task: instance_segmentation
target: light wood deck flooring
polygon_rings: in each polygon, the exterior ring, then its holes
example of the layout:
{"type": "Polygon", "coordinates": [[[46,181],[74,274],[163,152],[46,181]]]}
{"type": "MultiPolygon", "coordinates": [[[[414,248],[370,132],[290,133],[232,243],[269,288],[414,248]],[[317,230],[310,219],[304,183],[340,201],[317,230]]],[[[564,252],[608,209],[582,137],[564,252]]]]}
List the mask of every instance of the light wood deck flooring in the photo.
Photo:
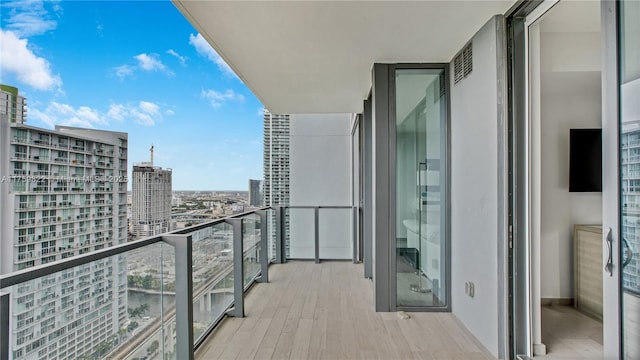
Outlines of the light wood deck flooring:
{"type": "Polygon", "coordinates": [[[541,359],[573,360],[577,359],[594,360],[603,358],[603,333],[602,322],[594,319],[582,313],[571,306],[542,306],[542,342],[547,346],[547,355],[538,357],[541,359]]]}
{"type": "Polygon", "coordinates": [[[227,318],[197,351],[195,359],[427,359],[431,360],[442,359],[450,360],[463,359],[494,359],[478,342],[450,313],[410,313],[411,319],[400,319],[396,313],[377,313],[373,311],[372,282],[363,278],[363,266],[345,262],[323,262],[319,264],[309,261],[294,261],[284,264],[271,266],[269,270],[270,282],[266,284],[256,284],[249,292],[245,301],[245,318],[227,318]]]}

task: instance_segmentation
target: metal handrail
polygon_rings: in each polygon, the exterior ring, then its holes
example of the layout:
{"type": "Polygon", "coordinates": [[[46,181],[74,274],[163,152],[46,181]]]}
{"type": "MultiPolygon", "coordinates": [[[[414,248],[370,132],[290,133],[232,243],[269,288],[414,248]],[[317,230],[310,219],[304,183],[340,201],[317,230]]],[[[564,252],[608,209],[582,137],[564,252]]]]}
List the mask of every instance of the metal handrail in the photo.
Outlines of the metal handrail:
{"type": "Polygon", "coordinates": [[[356,206],[350,205],[345,205],[327,206],[323,206],[303,205],[288,205],[286,206],[282,206],[283,208],[288,209],[313,209],[317,208],[322,209],[351,209],[355,207],[356,206]]]}
{"type": "Polygon", "coordinates": [[[79,255],[26,269],[13,272],[8,274],[0,275],[0,289],[4,289],[14,285],[33,280],[52,274],[113,256],[118,255],[164,241],[162,236],[173,235],[183,235],[223,223],[229,219],[238,218],[257,213],[257,211],[270,209],[270,207],[266,207],[219,219],[216,219],[202,224],[198,224],[184,229],[180,229],[159,235],[145,238],[95,251],[90,253],[79,255]]]}
{"type": "MultiPolygon", "coordinates": [[[[259,245],[255,244],[248,250],[243,249],[243,223],[241,218],[251,215],[260,215],[262,237],[260,243],[263,249],[260,255],[261,272],[248,283],[261,282],[268,282],[267,231],[266,210],[274,210],[277,221],[276,228],[276,252],[281,254],[275,258],[277,263],[286,262],[281,253],[284,248],[281,225],[283,220],[283,212],[287,209],[315,209],[315,242],[316,262],[319,262],[318,212],[322,209],[358,209],[353,206],[269,206],[214,220],[173,231],[106,248],[96,251],[21,270],[0,276],[0,290],[49,275],[125,253],[161,242],[167,243],[175,248],[176,299],[175,312],[176,326],[184,330],[177,334],[176,351],[185,359],[193,359],[194,351],[224,316],[244,317],[244,293],[248,288],[244,283],[244,255],[259,245]],[[234,258],[233,262],[234,280],[234,298],[232,307],[219,316],[211,326],[205,331],[206,335],[193,339],[193,298],[194,294],[192,268],[192,251],[193,241],[190,234],[225,222],[233,226],[234,242],[234,258]]],[[[9,293],[0,292],[0,309],[2,321],[0,331],[3,342],[9,338],[8,331],[9,326],[8,321],[10,308],[9,301],[9,293]]],[[[0,355],[0,360],[9,355],[3,351],[0,355]]],[[[355,245],[355,235],[353,240],[355,245]]]]}

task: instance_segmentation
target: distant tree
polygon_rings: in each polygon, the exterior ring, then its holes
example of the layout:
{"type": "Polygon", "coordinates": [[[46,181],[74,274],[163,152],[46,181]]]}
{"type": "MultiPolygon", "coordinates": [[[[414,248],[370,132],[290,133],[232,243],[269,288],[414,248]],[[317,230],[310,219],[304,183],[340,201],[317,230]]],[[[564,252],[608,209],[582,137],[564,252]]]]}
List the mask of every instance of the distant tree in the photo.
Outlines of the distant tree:
{"type": "Polygon", "coordinates": [[[150,352],[150,353],[154,353],[158,350],[159,346],[159,342],[158,340],[154,340],[150,346],[149,348],[150,352]]]}
{"type": "Polygon", "coordinates": [[[127,330],[130,332],[136,329],[139,325],[136,321],[131,321],[127,327],[127,330]]]}
{"type": "Polygon", "coordinates": [[[142,318],[145,314],[145,313],[149,311],[149,304],[145,303],[135,308],[128,308],[128,312],[131,318],[132,317],[142,318]]]}
{"type": "Polygon", "coordinates": [[[122,341],[126,335],[127,329],[123,327],[121,327],[118,331],[119,342],[120,341],[122,341]]]}
{"type": "Polygon", "coordinates": [[[172,281],[164,285],[164,290],[169,291],[175,291],[175,282],[172,281]]]}
{"type": "Polygon", "coordinates": [[[141,284],[143,289],[151,289],[152,287],[153,281],[153,277],[150,275],[146,275],[142,278],[142,282],[141,284]]]}
{"type": "Polygon", "coordinates": [[[112,343],[105,341],[101,343],[95,348],[94,357],[96,359],[100,359],[107,352],[112,348],[112,343]]]}

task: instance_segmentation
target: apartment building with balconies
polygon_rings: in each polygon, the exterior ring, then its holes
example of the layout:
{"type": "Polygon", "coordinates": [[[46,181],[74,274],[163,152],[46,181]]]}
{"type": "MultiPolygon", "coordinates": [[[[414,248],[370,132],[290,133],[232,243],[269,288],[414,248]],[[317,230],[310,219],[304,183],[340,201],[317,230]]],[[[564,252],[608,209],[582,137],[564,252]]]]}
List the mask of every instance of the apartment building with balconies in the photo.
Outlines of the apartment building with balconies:
{"type": "MultiPolygon", "coordinates": [[[[12,121],[10,116],[2,114],[0,142],[1,150],[2,181],[0,185],[1,221],[1,273],[6,274],[35,267],[114,246],[126,242],[127,133],[123,133],[58,126],[53,130],[29,126],[23,121],[12,121]]],[[[10,291],[12,307],[10,319],[12,337],[9,346],[12,359],[78,358],[92,354],[97,344],[111,341],[110,336],[122,326],[126,315],[126,257],[120,256],[56,274],[44,276],[38,281],[22,284],[10,291]]]]}

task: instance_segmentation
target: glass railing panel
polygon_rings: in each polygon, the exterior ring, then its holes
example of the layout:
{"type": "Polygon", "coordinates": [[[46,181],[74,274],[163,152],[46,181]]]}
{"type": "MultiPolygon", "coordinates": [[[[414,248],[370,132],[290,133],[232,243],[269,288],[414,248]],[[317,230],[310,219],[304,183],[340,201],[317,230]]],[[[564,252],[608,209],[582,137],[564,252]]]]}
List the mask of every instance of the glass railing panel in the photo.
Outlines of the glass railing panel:
{"type": "Polygon", "coordinates": [[[350,208],[320,208],[318,213],[319,233],[319,255],[320,259],[352,259],[353,255],[353,210],[350,208]]]}
{"type": "Polygon", "coordinates": [[[59,358],[98,359],[107,358],[128,359],[150,357],[162,358],[165,347],[161,336],[157,335],[163,321],[163,303],[170,303],[174,296],[163,289],[162,268],[162,245],[154,244],[128,253],[109,257],[18,284],[3,290],[11,293],[10,308],[10,359],[42,358],[59,358]]]}
{"type": "Polygon", "coordinates": [[[193,264],[192,268],[193,290],[193,323],[194,339],[196,343],[219,319],[233,302],[233,230],[231,225],[224,223],[219,223],[206,228],[189,233],[192,237],[192,258],[193,264]]]}
{"type": "Polygon", "coordinates": [[[287,208],[284,214],[284,223],[282,231],[285,236],[285,253],[288,259],[315,259],[315,210],[312,208],[287,208]]]}
{"type": "Polygon", "coordinates": [[[130,317],[126,327],[132,329],[133,337],[105,358],[115,358],[128,360],[146,358],[154,358],[175,359],[175,255],[172,246],[161,242],[156,244],[137,249],[127,253],[127,313],[130,317]]]}
{"type": "Polygon", "coordinates": [[[260,216],[256,214],[252,214],[243,217],[243,235],[242,233],[244,251],[243,256],[243,288],[247,288],[260,273],[261,269],[259,256],[261,249],[261,225],[260,216]]]}
{"type": "MultiPolygon", "coordinates": [[[[159,278],[164,296],[158,300],[161,301],[159,305],[162,310],[161,317],[162,326],[153,337],[148,339],[143,346],[147,355],[147,359],[157,358],[167,360],[174,360],[178,359],[176,352],[176,318],[175,314],[176,310],[176,304],[175,247],[166,243],[160,243],[161,250],[160,254],[161,272],[159,278]],[[158,347],[158,343],[161,347],[162,353],[158,354],[153,351],[158,347]]],[[[135,360],[134,356],[129,360],[135,360]]],[[[144,356],[138,358],[143,360],[144,356]]]]}

